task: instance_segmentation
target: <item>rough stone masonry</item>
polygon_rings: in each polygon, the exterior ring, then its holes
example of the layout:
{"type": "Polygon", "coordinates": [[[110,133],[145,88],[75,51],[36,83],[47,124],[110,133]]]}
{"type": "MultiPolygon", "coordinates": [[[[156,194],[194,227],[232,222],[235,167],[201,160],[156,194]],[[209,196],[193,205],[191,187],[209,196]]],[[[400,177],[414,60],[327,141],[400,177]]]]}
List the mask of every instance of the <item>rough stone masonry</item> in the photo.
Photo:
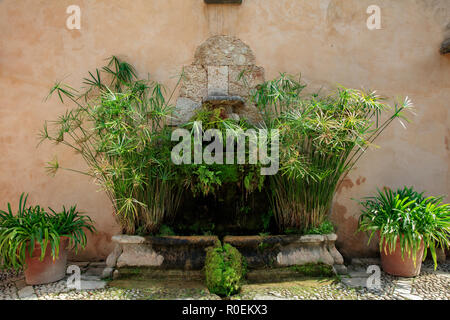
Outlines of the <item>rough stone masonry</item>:
{"type": "Polygon", "coordinates": [[[264,69],[255,65],[255,57],[250,47],[237,38],[230,36],[215,36],[208,39],[197,48],[192,65],[183,67],[182,83],[179,97],[177,101],[172,125],[179,125],[190,120],[196,112],[208,98],[216,96],[241,98],[244,102],[241,106],[230,111],[234,119],[245,118],[256,124],[261,118],[257,109],[249,100],[250,91],[258,85],[264,82],[264,69]]]}

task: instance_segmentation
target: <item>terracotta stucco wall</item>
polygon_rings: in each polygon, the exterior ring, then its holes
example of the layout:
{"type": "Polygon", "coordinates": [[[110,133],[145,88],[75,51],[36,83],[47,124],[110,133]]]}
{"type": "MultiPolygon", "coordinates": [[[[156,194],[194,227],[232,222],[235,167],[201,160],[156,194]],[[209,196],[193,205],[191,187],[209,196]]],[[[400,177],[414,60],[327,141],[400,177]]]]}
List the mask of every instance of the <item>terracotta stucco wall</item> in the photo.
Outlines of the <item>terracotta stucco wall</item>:
{"type": "Polygon", "coordinates": [[[63,111],[56,98],[44,104],[43,99],[56,78],[78,86],[87,71],[103,65],[104,59],[114,54],[127,58],[145,76],[148,71],[155,79],[172,86],[182,66],[191,64],[196,47],[212,35],[225,34],[239,37],[255,51],[257,65],[265,67],[267,78],[272,78],[280,71],[295,73],[301,72],[312,88],[329,87],[339,83],[345,86],[377,89],[380,94],[409,96],[416,105],[416,115],[406,131],[398,123],[388,129],[378,143],[383,148],[368,152],[337,193],[333,210],[333,219],[338,225],[339,245],[343,254],[359,256],[374,254],[375,247],[367,248],[365,236],[353,234],[360,209],[352,199],[372,194],[376,187],[411,185],[434,194],[450,194],[449,168],[450,118],[448,110],[450,98],[450,56],[439,55],[439,46],[444,39],[445,27],[450,21],[450,2],[445,0],[244,0],[241,6],[206,5],[200,0],[0,0],[0,207],[5,208],[8,200],[16,206],[21,192],[28,192],[32,202],[55,207],[74,204],[91,215],[96,222],[99,234],[89,239],[88,249],[78,258],[102,259],[111,251],[110,236],[118,232],[109,201],[90,180],[73,173],[59,173],[54,179],[45,174],[44,166],[56,153],[65,166],[83,167],[82,159],[70,152],[47,144],[37,148],[37,134],[45,120],[52,119],[63,111]],[[367,7],[373,4],[380,5],[382,12],[382,29],[370,31],[366,27],[367,7]],[[67,16],[66,7],[74,3],[81,7],[81,30],[69,30],[65,27],[67,16]]]}

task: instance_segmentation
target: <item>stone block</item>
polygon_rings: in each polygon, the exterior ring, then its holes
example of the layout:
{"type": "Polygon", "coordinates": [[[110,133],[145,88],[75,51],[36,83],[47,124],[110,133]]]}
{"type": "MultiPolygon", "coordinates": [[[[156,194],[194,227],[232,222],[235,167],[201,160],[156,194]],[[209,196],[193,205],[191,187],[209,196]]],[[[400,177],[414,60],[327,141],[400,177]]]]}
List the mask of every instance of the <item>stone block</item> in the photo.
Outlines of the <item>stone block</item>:
{"type": "Polygon", "coordinates": [[[121,244],[137,244],[144,243],[146,238],[138,236],[122,235],[116,235],[112,237],[112,241],[121,244]]]}
{"type": "Polygon", "coordinates": [[[117,260],[120,255],[122,252],[122,248],[121,244],[116,244],[113,250],[108,256],[106,260],[106,266],[109,267],[113,268],[116,266],[117,260]]]}
{"type": "Polygon", "coordinates": [[[337,235],[335,234],[330,234],[325,236],[327,239],[327,247],[330,254],[333,258],[334,260],[334,264],[338,265],[342,265],[344,262],[344,260],[342,256],[336,248],[335,246],[335,242],[337,239],[337,235]]]}
{"type": "Polygon", "coordinates": [[[253,105],[251,105],[245,104],[243,108],[240,108],[234,111],[241,119],[246,119],[251,123],[255,125],[262,122],[262,116],[259,110],[253,105]]]}
{"type": "Polygon", "coordinates": [[[93,290],[104,289],[106,286],[106,282],[104,281],[81,281],[80,286],[81,288],[79,289],[84,290],[93,290]]]}
{"type": "Polygon", "coordinates": [[[102,275],[102,279],[111,278],[113,274],[114,270],[114,268],[110,267],[106,267],[103,271],[102,275]]]}
{"type": "Polygon", "coordinates": [[[160,266],[163,262],[165,258],[161,255],[157,254],[149,245],[143,244],[124,244],[122,253],[119,257],[117,261],[117,267],[134,266],[160,266]]]}
{"type": "Polygon", "coordinates": [[[208,82],[208,96],[228,96],[228,66],[207,66],[208,82]]]}
{"type": "MultiPolygon", "coordinates": [[[[320,241],[318,242],[303,242],[301,245],[297,244],[293,244],[285,247],[281,249],[277,256],[276,260],[278,265],[281,266],[300,265],[310,263],[324,263],[330,265],[334,265],[334,260],[326,248],[325,243],[320,241]]],[[[305,236],[306,238],[302,241],[318,241],[319,237],[313,237],[305,236]]]]}
{"type": "Polygon", "coordinates": [[[17,292],[18,297],[21,299],[29,298],[35,296],[35,294],[34,290],[32,286],[28,286],[24,287],[17,292]]]}
{"type": "Polygon", "coordinates": [[[250,94],[250,90],[261,84],[265,82],[265,75],[264,68],[255,66],[234,66],[229,66],[229,94],[244,97],[248,97],[250,94]]]}
{"type": "Polygon", "coordinates": [[[203,66],[199,65],[191,65],[183,68],[182,84],[181,84],[179,97],[188,98],[196,102],[201,103],[202,99],[207,96],[207,71],[203,66]]]}
{"type": "Polygon", "coordinates": [[[198,48],[195,54],[194,65],[209,66],[251,65],[255,65],[255,57],[249,46],[236,37],[231,36],[217,35],[219,36],[214,36],[208,39],[202,44],[198,48]]]}
{"type": "Polygon", "coordinates": [[[195,114],[196,110],[197,110],[201,107],[201,103],[195,101],[188,98],[180,97],[177,101],[176,105],[171,121],[171,125],[179,125],[188,122],[195,114]]]}

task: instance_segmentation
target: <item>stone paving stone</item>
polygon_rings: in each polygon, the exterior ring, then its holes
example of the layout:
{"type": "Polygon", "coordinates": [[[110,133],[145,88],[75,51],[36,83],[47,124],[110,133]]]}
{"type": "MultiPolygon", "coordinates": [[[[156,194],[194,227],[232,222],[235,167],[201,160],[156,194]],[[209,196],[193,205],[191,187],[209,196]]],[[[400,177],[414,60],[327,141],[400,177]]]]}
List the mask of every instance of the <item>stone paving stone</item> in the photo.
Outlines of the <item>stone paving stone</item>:
{"type": "Polygon", "coordinates": [[[96,275],[90,275],[82,274],[81,276],[81,280],[90,281],[100,281],[101,279],[101,277],[96,275]]]}
{"type": "Polygon", "coordinates": [[[253,300],[288,300],[290,299],[275,296],[273,295],[268,295],[258,294],[253,297],[253,300]]]}
{"type": "Polygon", "coordinates": [[[106,282],[104,281],[96,281],[92,280],[84,281],[82,279],[81,284],[81,290],[91,290],[104,289],[106,286],[106,282]]]}
{"type": "Polygon", "coordinates": [[[349,276],[357,278],[365,278],[363,277],[367,278],[371,275],[365,271],[351,271],[351,269],[348,273],[349,276]]]}
{"type": "MultiPolygon", "coordinates": [[[[342,284],[332,284],[311,289],[295,284],[288,286],[284,283],[278,287],[276,283],[270,285],[270,291],[257,285],[249,292],[236,296],[236,299],[279,300],[319,299],[330,300],[355,299],[360,300],[370,299],[383,300],[421,300],[425,299],[436,300],[446,300],[450,299],[448,292],[450,271],[449,264],[440,265],[436,272],[428,272],[428,268],[432,268],[430,264],[426,264],[423,272],[417,278],[404,278],[391,276],[381,272],[381,290],[369,290],[366,286],[367,275],[363,273],[364,269],[360,267],[354,268],[349,265],[349,269],[354,276],[342,276],[342,284]],[[363,274],[365,277],[356,277],[363,274]]],[[[23,276],[10,275],[0,287],[0,300],[19,299],[33,300],[38,299],[58,299],[62,300],[69,299],[136,299],[141,298],[148,299],[151,292],[151,299],[179,298],[188,299],[210,299],[214,297],[205,290],[192,295],[188,294],[180,288],[173,290],[166,288],[166,284],[156,287],[152,287],[151,291],[142,291],[133,287],[126,289],[107,287],[107,282],[99,280],[99,276],[93,275],[87,275],[82,273],[81,291],[68,289],[64,280],[54,283],[36,286],[23,286],[24,282],[23,276]],[[16,287],[22,287],[19,291],[16,287]]],[[[92,269],[102,269],[96,267],[92,269]]]]}
{"type": "Polygon", "coordinates": [[[36,294],[35,293],[34,290],[32,286],[26,286],[18,291],[17,294],[20,299],[25,299],[23,298],[31,297],[36,294]]]}
{"type": "Polygon", "coordinates": [[[353,288],[366,287],[367,279],[367,277],[351,277],[349,278],[345,277],[340,280],[345,284],[345,285],[353,288]]]}
{"type": "Polygon", "coordinates": [[[15,283],[15,287],[16,285],[17,290],[20,290],[28,286],[26,283],[27,282],[23,279],[19,279],[21,280],[17,280],[15,283]]]}

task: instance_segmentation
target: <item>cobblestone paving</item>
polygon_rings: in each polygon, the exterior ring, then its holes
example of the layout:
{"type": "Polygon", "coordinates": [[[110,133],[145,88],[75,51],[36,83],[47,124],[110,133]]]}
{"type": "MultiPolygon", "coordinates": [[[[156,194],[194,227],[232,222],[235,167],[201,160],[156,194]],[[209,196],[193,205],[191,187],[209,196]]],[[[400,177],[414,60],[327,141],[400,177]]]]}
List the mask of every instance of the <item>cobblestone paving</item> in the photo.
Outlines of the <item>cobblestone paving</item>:
{"type": "MultiPolygon", "coordinates": [[[[394,277],[381,272],[381,287],[377,290],[369,290],[364,285],[367,276],[365,272],[367,265],[362,264],[349,266],[349,275],[340,277],[334,281],[326,280],[314,280],[307,283],[300,281],[295,281],[266,284],[249,284],[244,286],[240,294],[232,297],[231,300],[244,299],[269,300],[403,300],[407,299],[418,300],[450,300],[450,264],[447,259],[447,263],[441,264],[435,272],[432,264],[428,262],[423,263],[421,275],[413,279],[394,277]]],[[[24,282],[23,274],[11,272],[0,272],[0,300],[20,299],[45,300],[125,300],[148,299],[195,299],[208,300],[221,299],[217,296],[210,293],[201,285],[197,288],[173,288],[164,286],[141,289],[128,289],[109,287],[106,282],[99,279],[103,264],[95,263],[90,264],[84,263],[82,267],[82,290],[67,289],[67,279],[45,285],[29,286],[24,282]]]]}

